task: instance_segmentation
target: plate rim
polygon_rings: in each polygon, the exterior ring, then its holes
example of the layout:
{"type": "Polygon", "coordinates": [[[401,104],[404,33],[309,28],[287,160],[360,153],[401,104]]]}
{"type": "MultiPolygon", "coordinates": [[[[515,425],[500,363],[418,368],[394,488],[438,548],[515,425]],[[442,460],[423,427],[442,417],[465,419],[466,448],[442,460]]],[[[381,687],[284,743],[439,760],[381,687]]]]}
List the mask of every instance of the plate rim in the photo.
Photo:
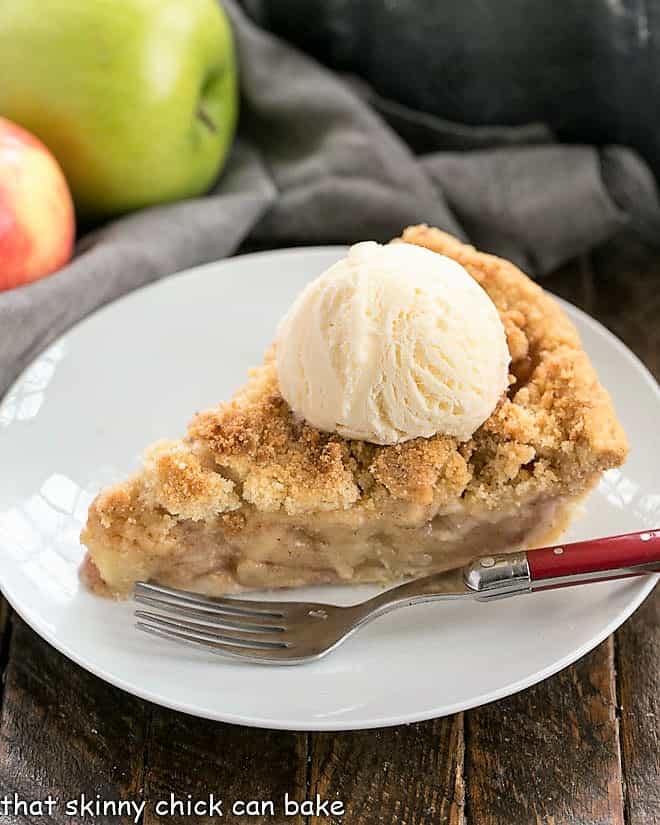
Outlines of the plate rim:
{"type": "MultiPolygon", "coordinates": [[[[614,632],[636,611],[653,590],[660,579],[660,574],[629,583],[637,591],[621,610],[595,635],[565,656],[525,677],[472,699],[421,711],[351,722],[348,726],[340,720],[322,719],[315,721],[295,719],[286,720],[195,708],[115,676],[108,668],[95,666],[69,646],[59,641],[56,634],[41,625],[28,609],[19,608],[7,593],[3,575],[0,568],[0,591],[16,614],[38,635],[65,657],[96,677],[133,696],[194,717],[255,728],[301,732],[378,729],[439,718],[492,703],[533,686],[559,672],[587,654],[614,632]]],[[[0,399],[0,409],[34,364],[46,351],[96,316],[145,290],[154,289],[173,280],[202,274],[206,270],[229,266],[233,263],[256,258],[329,253],[342,254],[347,248],[346,244],[290,247],[257,251],[208,262],[164,276],[123,294],[97,308],[70,326],[41,349],[20,372],[0,399]]],[[[601,336],[634,366],[639,375],[660,400],[660,386],[648,368],[633,351],[603,324],[575,305],[547,290],[571,316],[575,316],[587,327],[601,336]]]]}

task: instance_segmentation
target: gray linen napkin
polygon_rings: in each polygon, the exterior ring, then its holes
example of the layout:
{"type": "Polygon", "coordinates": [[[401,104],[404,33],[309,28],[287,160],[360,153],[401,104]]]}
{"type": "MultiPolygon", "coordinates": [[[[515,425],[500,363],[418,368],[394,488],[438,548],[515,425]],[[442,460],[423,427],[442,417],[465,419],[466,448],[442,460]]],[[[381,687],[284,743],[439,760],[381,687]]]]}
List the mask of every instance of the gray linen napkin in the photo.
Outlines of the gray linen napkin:
{"type": "Polygon", "coordinates": [[[471,129],[378,100],[365,89],[336,75],[252,23],[231,0],[226,0],[237,42],[241,76],[242,113],[239,134],[226,169],[207,196],[141,211],[114,221],[81,239],[74,260],[58,273],[32,285],[0,294],[0,396],[19,372],[47,343],[94,309],[138,287],[184,268],[234,254],[246,240],[252,247],[390,239],[409,223],[426,222],[443,228],[490,251],[508,256],[538,275],[632,223],[647,235],[659,237],[660,213],[654,180],[644,163],[629,150],[613,147],[604,152],[588,147],[556,145],[543,126],[471,129]]]}

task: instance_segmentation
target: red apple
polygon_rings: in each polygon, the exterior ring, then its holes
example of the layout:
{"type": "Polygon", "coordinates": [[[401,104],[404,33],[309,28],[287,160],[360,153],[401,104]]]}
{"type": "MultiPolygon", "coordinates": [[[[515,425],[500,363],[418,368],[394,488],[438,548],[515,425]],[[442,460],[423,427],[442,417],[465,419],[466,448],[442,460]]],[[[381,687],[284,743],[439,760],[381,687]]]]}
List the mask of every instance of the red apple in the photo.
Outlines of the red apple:
{"type": "Polygon", "coordinates": [[[63,173],[49,150],[33,135],[5,118],[0,117],[0,291],[35,281],[61,268],[71,257],[75,236],[75,219],[72,199],[63,173]]]}

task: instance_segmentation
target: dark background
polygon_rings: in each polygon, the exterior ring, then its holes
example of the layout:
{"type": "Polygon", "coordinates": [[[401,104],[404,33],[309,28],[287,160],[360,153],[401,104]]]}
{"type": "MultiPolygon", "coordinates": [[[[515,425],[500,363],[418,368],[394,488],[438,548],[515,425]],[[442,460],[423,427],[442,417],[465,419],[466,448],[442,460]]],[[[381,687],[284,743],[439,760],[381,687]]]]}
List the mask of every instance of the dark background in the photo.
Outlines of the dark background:
{"type": "Polygon", "coordinates": [[[576,2],[549,2],[545,0],[466,0],[455,2],[427,0],[243,0],[248,12],[262,25],[294,43],[337,70],[354,73],[367,80],[382,97],[468,125],[517,125],[542,121],[562,140],[598,144],[619,143],[636,148],[658,176],[660,167],[660,4],[648,0],[580,0],[576,2]]]}

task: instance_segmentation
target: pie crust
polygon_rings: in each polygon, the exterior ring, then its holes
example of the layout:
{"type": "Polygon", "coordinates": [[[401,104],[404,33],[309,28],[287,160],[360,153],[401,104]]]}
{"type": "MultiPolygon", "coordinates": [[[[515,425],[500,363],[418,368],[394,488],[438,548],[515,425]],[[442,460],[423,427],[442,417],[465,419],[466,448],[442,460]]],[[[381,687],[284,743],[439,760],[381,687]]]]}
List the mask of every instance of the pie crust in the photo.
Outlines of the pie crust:
{"type": "Polygon", "coordinates": [[[406,229],[400,240],[426,247],[459,261],[491,297],[504,324],[512,360],[509,390],[490,417],[466,443],[441,435],[381,447],[320,432],[296,418],[279,392],[272,349],[232,400],[194,417],[183,440],[160,442],[147,450],[142,468],[128,480],[98,494],[81,537],[89,552],[82,570],[89,584],[100,594],[127,595],[137,580],[150,580],[211,594],[319,583],[389,582],[461,564],[478,554],[513,549],[553,540],[565,527],[577,502],[593,487],[602,472],[624,462],[628,445],[609,398],[582,348],[578,334],[559,304],[511,263],[477,251],[438,229],[417,226],[406,229]]]}

